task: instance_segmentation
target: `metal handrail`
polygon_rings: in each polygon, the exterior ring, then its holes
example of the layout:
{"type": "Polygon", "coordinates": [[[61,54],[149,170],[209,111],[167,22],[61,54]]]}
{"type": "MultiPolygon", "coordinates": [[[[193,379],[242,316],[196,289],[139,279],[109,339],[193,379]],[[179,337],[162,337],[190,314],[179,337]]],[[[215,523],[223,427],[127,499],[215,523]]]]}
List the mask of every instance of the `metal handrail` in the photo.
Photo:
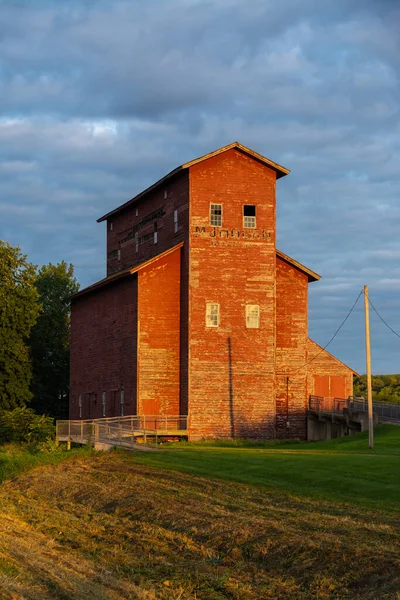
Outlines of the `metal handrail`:
{"type": "Polygon", "coordinates": [[[72,440],[81,443],[89,443],[100,441],[100,437],[103,437],[104,433],[111,439],[126,446],[122,441],[130,437],[132,445],[136,437],[143,436],[146,443],[148,436],[156,437],[156,447],[158,444],[158,436],[163,435],[172,435],[187,432],[187,415],[128,415],[123,417],[105,417],[94,419],[64,420],[60,420],[56,422],[56,441],[67,441],[69,448],[72,440]]]}
{"type": "Polygon", "coordinates": [[[344,409],[348,409],[362,411],[367,411],[367,406],[364,399],[349,397],[346,399],[335,397],[326,397],[309,395],[309,410],[318,412],[335,413],[339,414],[342,413],[344,409]]]}
{"type": "MultiPolygon", "coordinates": [[[[364,397],[350,396],[346,399],[324,397],[309,395],[309,410],[319,412],[324,412],[341,413],[346,408],[350,410],[362,412],[368,412],[368,405],[366,400],[364,397]]],[[[380,420],[390,422],[400,422],[400,405],[373,401],[373,412],[378,416],[380,420]]]]}
{"type": "Polygon", "coordinates": [[[160,420],[172,421],[180,419],[187,419],[187,415],[159,415],[131,415],[111,417],[99,417],[91,419],[69,419],[59,420],[56,422],[63,423],[69,422],[90,423],[96,422],[115,421],[129,421],[133,419],[160,420]]]}
{"type": "Polygon", "coordinates": [[[145,444],[147,441],[147,436],[151,436],[155,437],[156,450],[158,447],[158,434],[157,430],[147,429],[141,429],[129,430],[130,435],[123,435],[123,430],[119,427],[114,427],[107,424],[97,424],[95,426],[95,441],[102,443],[107,443],[111,445],[123,447],[132,447],[136,442],[136,436],[142,434],[144,439],[145,444]]]}

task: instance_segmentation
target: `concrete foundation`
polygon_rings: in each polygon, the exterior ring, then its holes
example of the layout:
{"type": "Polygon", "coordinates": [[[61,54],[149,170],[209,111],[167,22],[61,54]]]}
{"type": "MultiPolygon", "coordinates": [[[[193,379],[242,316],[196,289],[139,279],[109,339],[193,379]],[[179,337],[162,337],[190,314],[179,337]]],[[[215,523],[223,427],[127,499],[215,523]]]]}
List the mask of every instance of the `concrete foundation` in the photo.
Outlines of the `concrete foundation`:
{"type": "Polygon", "coordinates": [[[113,445],[111,444],[99,442],[95,442],[94,445],[94,449],[100,451],[106,451],[106,452],[110,451],[113,447],[113,445]]]}
{"type": "MultiPolygon", "coordinates": [[[[309,411],[307,418],[307,441],[319,441],[351,435],[368,429],[368,413],[364,411],[355,411],[345,408],[342,413],[338,413],[309,411]]],[[[374,427],[378,422],[378,418],[374,414],[374,427]]]]}

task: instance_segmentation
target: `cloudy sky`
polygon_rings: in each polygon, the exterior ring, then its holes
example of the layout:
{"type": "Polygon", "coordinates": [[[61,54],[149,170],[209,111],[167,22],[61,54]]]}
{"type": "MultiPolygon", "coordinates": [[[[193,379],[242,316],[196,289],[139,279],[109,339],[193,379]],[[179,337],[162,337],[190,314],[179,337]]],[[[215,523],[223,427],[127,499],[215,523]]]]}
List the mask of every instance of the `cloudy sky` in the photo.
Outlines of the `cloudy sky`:
{"type": "MultiPolygon", "coordinates": [[[[105,226],[94,221],[181,163],[237,140],[292,170],[290,175],[277,183],[278,247],[322,275],[322,281],[310,285],[310,336],[324,346],[347,314],[363,285],[369,284],[371,300],[391,326],[400,333],[400,126],[399,122],[400,10],[399,0],[245,0],[63,0],[0,0],[0,238],[21,246],[31,260],[39,265],[64,259],[73,263],[82,287],[105,275],[105,226]]],[[[329,349],[357,371],[365,373],[363,315],[363,297],[329,349]]],[[[400,372],[400,341],[371,314],[373,372],[400,372]]]]}

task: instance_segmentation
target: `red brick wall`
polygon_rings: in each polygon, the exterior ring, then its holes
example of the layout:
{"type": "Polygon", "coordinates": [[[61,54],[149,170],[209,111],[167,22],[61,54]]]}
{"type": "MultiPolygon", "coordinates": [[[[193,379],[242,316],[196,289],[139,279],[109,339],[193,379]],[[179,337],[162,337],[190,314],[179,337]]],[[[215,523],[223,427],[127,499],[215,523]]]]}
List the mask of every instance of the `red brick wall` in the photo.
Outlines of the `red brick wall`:
{"type": "Polygon", "coordinates": [[[163,414],[176,415],[180,414],[180,279],[181,250],[177,249],[166,256],[160,258],[138,272],[138,313],[139,317],[138,362],[138,414],[151,415],[163,414]]]}
{"type": "Polygon", "coordinates": [[[241,436],[270,438],[275,436],[274,343],[275,303],[275,171],[233,149],[190,167],[190,264],[189,287],[189,357],[190,367],[189,418],[191,438],[241,436]],[[205,328],[206,302],[220,303],[221,319],[220,328],[205,328]],[[257,208],[257,230],[242,229],[243,204],[255,204],[257,208]],[[260,306],[260,329],[246,329],[245,304],[256,304],[260,306]],[[223,203],[223,226],[214,230],[209,221],[209,203],[223,203]]]}
{"type": "Polygon", "coordinates": [[[307,343],[307,361],[314,359],[308,366],[307,387],[307,396],[312,395],[321,395],[335,397],[346,398],[353,394],[353,371],[328,352],[324,350],[312,340],[308,338],[307,343]]]}
{"type": "Polygon", "coordinates": [[[308,337],[308,324],[307,320],[308,302],[308,279],[307,275],[278,257],[277,261],[276,278],[276,386],[277,437],[282,438],[306,438],[306,419],[305,415],[306,405],[306,345],[308,337]]]}
{"type": "Polygon", "coordinates": [[[107,275],[138,265],[172,247],[182,241],[187,240],[188,222],[188,171],[182,171],[165,184],[150,192],[142,198],[119,213],[109,218],[107,222],[107,275]],[[174,210],[178,210],[178,232],[174,232],[174,210]],[[157,222],[157,244],[154,243],[154,222],[157,222]],[[135,231],[138,235],[139,243],[138,253],[136,252],[135,231]],[[118,250],[120,250],[120,260],[118,260],[118,250]]]}
{"type": "Polygon", "coordinates": [[[79,395],[82,395],[82,418],[95,418],[102,417],[102,393],[106,391],[106,416],[120,415],[120,390],[124,389],[124,414],[135,414],[136,408],[137,306],[137,276],[134,275],[94,292],[77,298],[72,302],[71,329],[71,385],[70,418],[79,419],[79,395]]]}
{"type": "Polygon", "coordinates": [[[180,172],[157,189],[151,191],[132,205],[110,218],[107,224],[107,275],[136,266],[160,254],[184,240],[185,245],[181,251],[181,281],[180,304],[181,308],[180,319],[181,323],[180,332],[180,360],[181,364],[180,375],[180,414],[187,414],[188,407],[188,272],[189,256],[188,252],[189,220],[189,174],[187,170],[180,172]],[[174,210],[178,210],[178,231],[175,233],[174,216],[174,210]],[[153,237],[155,220],[157,221],[158,239],[155,245],[153,237]],[[134,232],[136,226],[140,243],[137,253],[134,232]],[[153,218],[156,211],[161,211],[164,215],[153,218]],[[118,248],[121,253],[121,257],[118,261],[118,248]],[[149,239],[145,241],[146,235],[149,239]]]}
{"type": "MultiPolygon", "coordinates": [[[[189,244],[187,241],[181,249],[181,277],[180,300],[180,404],[179,415],[188,415],[189,374],[188,350],[189,320],[189,244]]],[[[189,226],[187,222],[185,235],[188,237],[189,226]]]]}

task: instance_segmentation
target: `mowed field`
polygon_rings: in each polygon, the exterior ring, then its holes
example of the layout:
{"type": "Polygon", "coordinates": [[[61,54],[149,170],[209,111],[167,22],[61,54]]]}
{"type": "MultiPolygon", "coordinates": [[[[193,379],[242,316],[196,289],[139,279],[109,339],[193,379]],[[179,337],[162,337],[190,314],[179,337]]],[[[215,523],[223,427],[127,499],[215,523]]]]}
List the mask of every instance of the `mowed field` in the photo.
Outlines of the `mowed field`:
{"type": "Polygon", "coordinates": [[[265,447],[237,447],[202,445],[187,445],[150,453],[71,453],[66,461],[36,467],[0,485],[0,598],[44,600],[52,598],[69,599],[242,599],[400,599],[400,426],[378,426],[375,451],[368,451],[365,435],[327,443],[269,445],[265,447]]]}

